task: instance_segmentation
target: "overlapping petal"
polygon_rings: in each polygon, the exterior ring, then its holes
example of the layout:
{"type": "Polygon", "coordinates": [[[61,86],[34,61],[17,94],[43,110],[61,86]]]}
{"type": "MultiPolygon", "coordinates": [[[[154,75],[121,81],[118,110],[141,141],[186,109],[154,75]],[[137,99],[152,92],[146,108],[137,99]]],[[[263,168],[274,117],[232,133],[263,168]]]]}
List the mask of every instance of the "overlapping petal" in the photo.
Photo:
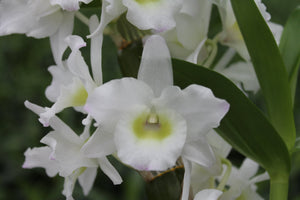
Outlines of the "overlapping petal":
{"type": "Polygon", "coordinates": [[[191,85],[183,90],[175,86],[166,88],[165,89],[160,97],[155,100],[154,104],[159,107],[167,107],[176,111],[187,121],[188,133],[187,141],[190,141],[203,135],[207,134],[212,128],[216,128],[219,124],[222,119],[229,109],[229,104],[224,100],[219,99],[214,96],[211,90],[205,87],[198,85],[191,85]]]}
{"type": "Polygon", "coordinates": [[[173,86],[173,74],[171,62],[171,57],[167,46],[163,38],[157,35],[154,35],[147,40],[143,51],[142,58],[138,74],[138,79],[144,82],[151,87],[156,97],[160,96],[163,89],[169,86],[173,86]]]}
{"type": "Polygon", "coordinates": [[[134,106],[139,105],[143,105],[150,106],[151,101],[154,96],[152,89],[147,85],[143,82],[132,78],[125,78],[118,80],[113,80],[97,88],[90,94],[88,98],[85,106],[85,110],[99,123],[107,127],[110,132],[113,133],[114,128],[123,113],[131,110],[134,106]]]}
{"type": "Polygon", "coordinates": [[[174,14],[179,11],[180,8],[183,1],[181,0],[123,0],[123,4],[127,7],[128,11],[127,12],[127,17],[128,21],[129,21],[140,29],[145,30],[149,29],[153,29],[159,31],[159,32],[169,30],[175,26],[174,14]]]}

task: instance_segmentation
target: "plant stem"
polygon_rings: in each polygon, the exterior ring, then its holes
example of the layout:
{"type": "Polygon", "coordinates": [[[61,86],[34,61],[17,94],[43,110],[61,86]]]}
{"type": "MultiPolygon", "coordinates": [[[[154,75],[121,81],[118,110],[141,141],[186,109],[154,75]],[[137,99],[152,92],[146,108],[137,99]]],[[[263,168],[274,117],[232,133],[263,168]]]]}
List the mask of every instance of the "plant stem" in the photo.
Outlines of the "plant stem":
{"type": "Polygon", "coordinates": [[[288,176],[283,176],[285,177],[279,176],[281,177],[274,176],[276,177],[271,177],[270,192],[270,200],[287,200],[288,198],[288,176]]]}
{"type": "Polygon", "coordinates": [[[79,12],[76,12],[75,15],[81,22],[88,26],[89,26],[89,20],[86,16],[79,12]]]}

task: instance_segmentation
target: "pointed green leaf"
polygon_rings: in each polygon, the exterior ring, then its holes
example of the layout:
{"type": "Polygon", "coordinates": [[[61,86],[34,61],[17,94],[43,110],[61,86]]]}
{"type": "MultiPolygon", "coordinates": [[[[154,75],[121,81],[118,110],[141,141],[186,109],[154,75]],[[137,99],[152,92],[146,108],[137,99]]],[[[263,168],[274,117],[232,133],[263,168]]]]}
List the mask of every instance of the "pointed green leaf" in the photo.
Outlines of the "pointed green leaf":
{"type": "Polygon", "coordinates": [[[300,33],[300,7],[299,7],[294,10],[294,11],[290,16],[285,26],[281,39],[279,47],[282,57],[286,67],[288,73],[292,96],[292,100],[294,100],[297,80],[299,67],[300,65],[300,41],[299,37],[300,33]]]}
{"type": "Polygon", "coordinates": [[[293,108],[292,104],[291,93],[288,80],[288,76],[282,59],[280,53],[273,36],[269,28],[260,13],[254,1],[252,0],[231,0],[232,6],[240,29],[244,39],[252,61],[266,102],[269,116],[271,122],[285,142],[289,150],[291,151],[294,145],[295,139],[295,128],[292,108],[293,108]]]}
{"type": "Polygon", "coordinates": [[[247,98],[242,91],[235,86],[231,81],[218,73],[203,67],[179,60],[173,59],[174,83],[182,88],[184,88],[191,84],[199,84],[211,88],[215,96],[219,98],[226,99],[230,104],[230,110],[223,119],[219,128],[218,129],[219,134],[229,142],[233,147],[246,156],[251,158],[259,163],[271,173],[275,174],[279,172],[288,174],[290,167],[290,159],[288,151],[285,144],[271,124],[261,111],[247,98]]]}

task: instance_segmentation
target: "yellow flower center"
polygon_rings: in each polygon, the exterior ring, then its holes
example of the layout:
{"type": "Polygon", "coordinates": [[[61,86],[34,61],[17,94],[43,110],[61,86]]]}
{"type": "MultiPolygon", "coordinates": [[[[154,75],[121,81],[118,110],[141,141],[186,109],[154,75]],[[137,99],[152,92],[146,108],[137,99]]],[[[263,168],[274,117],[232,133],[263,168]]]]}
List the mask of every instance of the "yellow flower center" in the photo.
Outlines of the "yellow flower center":
{"type": "Polygon", "coordinates": [[[72,105],[75,106],[83,106],[86,102],[88,95],[87,91],[86,90],[82,84],[82,87],[79,88],[77,92],[73,95],[72,100],[72,105]]]}
{"type": "Polygon", "coordinates": [[[144,112],[138,116],[137,117],[133,122],[132,128],[134,133],[137,138],[142,139],[149,139],[162,140],[169,136],[172,132],[172,125],[170,121],[167,116],[163,115],[159,115],[152,113],[148,113],[144,112]]]}

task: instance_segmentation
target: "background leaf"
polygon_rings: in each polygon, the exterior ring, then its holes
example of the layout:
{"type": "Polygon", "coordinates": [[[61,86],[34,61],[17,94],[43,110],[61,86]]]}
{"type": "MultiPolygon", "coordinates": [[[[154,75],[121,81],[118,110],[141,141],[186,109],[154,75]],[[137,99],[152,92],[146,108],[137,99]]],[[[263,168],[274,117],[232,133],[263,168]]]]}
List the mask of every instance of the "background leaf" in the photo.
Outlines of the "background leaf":
{"type": "Polygon", "coordinates": [[[292,104],[291,93],[288,80],[288,76],[282,59],[272,33],[260,13],[254,1],[252,0],[231,0],[232,5],[237,21],[253,63],[257,77],[259,81],[266,103],[270,120],[273,125],[285,142],[290,152],[294,146],[296,134],[292,109],[293,108],[292,104]]]}
{"type": "Polygon", "coordinates": [[[299,67],[300,65],[300,41],[299,37],[300,33],[300,7],[299,7],[294,10],[294,11],[289,18],[285,26],[281,39],[279,47],[281,54],[287,70],[289,78],[290,88],[291,86],[292,99],[294,102],[297,80],[299,67]]]}
{"type": "Polygon", "coordinates": [[[290,160],[288,151],[285,144],[271,124],[260,110],[244,95],[242,91],[235,86],[231,81],[220,74],[203,67],[179,60],[173,59],[174,83],[182,88],[184,88],[191,84],[197,84],[202,85],[211,89],[216,97],[226,99],[230,104],[230,110],[223,119],[219,128],[218,129],[219,134],[231,144],[236,149],[243,154],[258,162],[271,173],[275,173],[279,172],[288,174],[290,169],[290,160]]]}

